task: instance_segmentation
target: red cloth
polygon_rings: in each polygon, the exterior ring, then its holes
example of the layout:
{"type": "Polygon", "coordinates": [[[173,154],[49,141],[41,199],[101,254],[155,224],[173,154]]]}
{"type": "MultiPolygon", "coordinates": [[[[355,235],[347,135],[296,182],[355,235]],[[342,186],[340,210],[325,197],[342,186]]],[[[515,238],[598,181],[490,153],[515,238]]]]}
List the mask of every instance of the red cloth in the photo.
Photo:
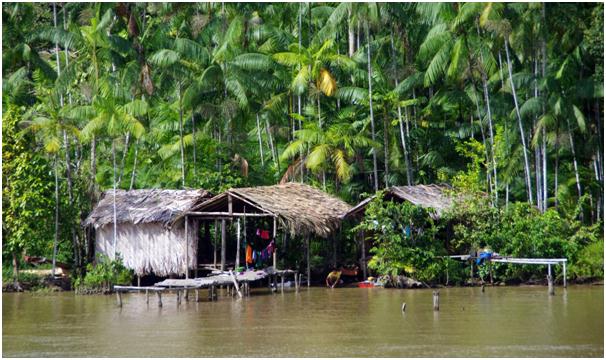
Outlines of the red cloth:
{"type": "Polygon", "coordinates": [[[269,240],[270,237],[269,232],[268,230],[261,230],[261,234],[260,237],[265,240],[269,240]]]}
{"type": "Polygon", "coordinates": [[[253,250],[251,246],[249,245],[247,245],[246,250],[246,263],[248,264],[252,264],[253,262],[253,250]]]}

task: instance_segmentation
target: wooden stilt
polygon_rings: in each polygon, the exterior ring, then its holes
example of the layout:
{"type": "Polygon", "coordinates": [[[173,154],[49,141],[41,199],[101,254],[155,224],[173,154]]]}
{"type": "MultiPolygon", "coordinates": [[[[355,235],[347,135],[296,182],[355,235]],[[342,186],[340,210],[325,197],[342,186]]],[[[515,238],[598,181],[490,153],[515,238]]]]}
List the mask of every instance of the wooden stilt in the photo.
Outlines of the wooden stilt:
{"type": "Polygon", "coordinates": [[[310,261],[310,240],[308,235],[306,238],[306,253],[307,277],[307,287],[310,287],[311,282],[311,278],[310,276],[311,272],[310,261]]]}
{"type": "Polygon", "coordinates": [[[282,274],[281,277],[281,292],[284,292],[284,274],[282,274]]]}
{"type": "Polygon", "coordinates": [[[362,267],[363,279],[366,280],[367,278],[367,273],[366,258],[365,239],[365,233],[363,230],[361,233],[361,263],[362,267]]]}
{"type": "Polygon", "coordinates": [[[146,299],[146,304],[149,304],[149,290],[146,289],[145,291],[146,299]]]}
{"type": "Polygon", "coordinates": [[[160,291],[156,291],[157,296],[158,300],[158,307],[162,307],[163,306],[162,301],[161,293],[160,291]]]}
{"type": "Polygon", "coordinates": [[[199,302],[200,301],[199,296],[199,291],[197,288],[195,291],[195,302],[199,302]]]}
{"type": "Polygon", "coordinates": [[[117,305],[120,307],[122,307],[122,301],[121,292],[119,291],[116,292],[117,298],[117,305]]]}
{"type": "Polygon", "coordinates": [[[185,229],[185,278],[189,280],[189,244],[188,231],[189,233],[188,226],[188,217],[186,214],[184,222],[185,221],[184,225],[185,229]]]}
{"type": "Polygon", "coordinates": [[[551,271],[551,266],[552,265],[548,264],[548,274],[547,278],[548,282],[548,291],[549,295],[554,295],[555,293],[554,287],[553,284],[553,279],[551,271]]]}
{"type": "Polygon", "coordinates": [[[240,218],[238,218],[237,221],[237,237],[236,252],[235,267],[234,272],[237,272],[239,267],[240,267],[240,232],[241,228],[240,223],[240,218]]]}
{"type": "Polygon", "coordinates": [[[493,274],[492,267],[492,263],[489,259],[488,263],[489,271],[490,284],[492,285],[493,283],[493,274]]]}
{"type": "Polygon", "coordinates": [[[273,262],[273,267],[276,271],[277,269],[277,244],[276,240],[277,228],[277,221],[276,217],[273,217],[273,238],[272,238],[274,242],[273,262]]]}
{"type": "Polygon", "coordinates": [[[566,288],[567,286],[567,276],[566,267],[566,263],[565,261],[562,263],[563,267],[563,287],[566,288]]]}
{"type": "Polygon", "coordinates": [[[220,269],[221,271],[225,271],[226,259],[226,221],[225,219],[221,219],[221,260],[220,269]]]}
{"type": "Polygon", "coordinates": [[[433,310],[435,311],[439,311],[439,291],[433,291],[433,310]]]}
{"type": "Polygon", "coordinates": [[[179,290],[176,291],[177,305],[180,305],[181,301],[181,291],[179,290]]]}
{"type": "Polygon", "coordinates": [[[184,298],[187,303],[189,300],[189,291],[190,290],[186,289],[184,291],[184,298]]]}

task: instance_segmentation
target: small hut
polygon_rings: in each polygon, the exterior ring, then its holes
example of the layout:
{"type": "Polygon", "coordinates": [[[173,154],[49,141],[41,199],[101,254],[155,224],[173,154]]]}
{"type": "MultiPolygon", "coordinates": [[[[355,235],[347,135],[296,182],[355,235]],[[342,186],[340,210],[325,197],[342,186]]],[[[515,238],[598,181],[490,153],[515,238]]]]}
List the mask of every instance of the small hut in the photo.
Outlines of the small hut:
{"type": "MultiPolygon", "coordinates": [[[[429,184],[431,185],[393,186],[384,190],[384,200],[400,203],[407,201],[415,205],[431,209],[430,216],[435,219],[439,219],[444,212],[453,206],[453,197],[447,192],[451,191],[451,187],[446,185],[429,184]]],[[[377,195],[373,195],[362,201],[348,211],[342,214],[342,219],[359,219],[364,217],[366,207],[377,195]]],[[[362,231],[358,236],[360,237],[360,246],[361,258],[360,265],[365,278],[367,274],[367,265],[368,259],[366,251],[367,247],[367,240],[365,235],[362,231]]]]}
{"type": "MultiPolygon", "coordinates": [[[[307,262],[309,275],[309,238],[314,235],[323,238],[327,238],[340,228],[342,214],[350,210],[351,206],[341,200],[322,191],[305,184],[291,182],[286,184],[243,188],[233,188],[200,204],[184,214],[185,218],[193,218],[204,221],[221,221],[221,269],[224,270],[226,265],[226,221],[237,220],[238,224],[237,241],[236,268],[240,260],[240,220],[251,219],[260,217],[269,219],[273,223],[272,230],[273,234],[272,238],[276,237],[277,229],[281,228],[293,236],[303,237],[306,241],[307,262]]],[[[276,251],[273,251],[273,264],[276,268],[276,251]]]]}
{"type": "MultiPolygon", "coordinates": [[[[436,219],[440,217],[444,212],[453,206],[453,197],[448,192],[453,190],[449,185],[443,185],[431,184],[429,185],[397,186],[390,187],[384,190],[384,200],[390,201],[401,202],[407,201],[415,205],[430,209],[433,209],[432,216],[436,219]]],[[[363,216],[368,203],[374,199],[377,195],[373,195],[359,203],[343,215],[343,218],[363,216]]]]}
{"type": "Polygon", "coordinates": [[[177,221],[179,216],[209,198],[211,194],[204,190],[176,190],[145,189],[141,190],[116,190],[114,203],[114,190],[109,190],[103,193],[101,199],[82,225],[93,226],[96,235],[95,253],[107,255],[111,259],[119,255],[127,268],[133,269],[136,275],[140,276],[152,273],[159,276],[167,276],[173,274],[185,274],[187,264],[190,269],[196,266],[198,223],[191,220],[186,224],[183,220],[177,221]],[[114,238],[114,204],[115,202],[116,234],[114,238]]]}

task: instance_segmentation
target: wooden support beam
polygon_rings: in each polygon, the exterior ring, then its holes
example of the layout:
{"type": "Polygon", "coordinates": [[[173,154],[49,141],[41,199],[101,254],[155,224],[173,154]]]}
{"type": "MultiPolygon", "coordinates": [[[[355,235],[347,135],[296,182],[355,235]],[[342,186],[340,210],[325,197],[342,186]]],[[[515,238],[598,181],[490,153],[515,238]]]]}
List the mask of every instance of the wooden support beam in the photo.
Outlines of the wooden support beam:
{"type": "Polygon", "coordinates": [[[120,307],[122,307],[122,301],[121,292],[119,291],[116,292],[117,298],[117,305],[120,307]]]}
{"type": "Polygon", "coordinates": [[[306,236],[306,255],[307,275],[307,287],[310,287],[310,281],[311,283],[310,276],[311,272],[310,263],[310,241],[309,236],[310,235],[306,236]]]}
{"type": "Polygon", "coordinates": [[[146,289],[145,291],[146,299],[146,304],[149,304],[149,290],[146,289]]]}
{"type": "Polygon", "coordinates": [[[365,239],[365,232],[361,230],[361,263],[362,267],[363,279],[366,280],[367,278],[367,273],[366,258],[365,239]]]}
{"type": "Polygon", "coordinates": [[[277,270],[277,244],[276,240],[277,228],[277,219],[275,216],[273,219],[273,238],[272,238],[274,242],[273,262],[274,271],[275,270],[277,270]]]}
{"type": "Polygon", "coordinates": [[[433,291],[433,310],[435,311],[439,311],[439,291],[433,291]]]}
{"type": "Polygon", "coordinates": [[[233,200],[231,194],[228,193],[227,195],[228,201],[228,212],[231,217],[233,214],[233,200]]]}
{"type": "Polygon", "coordinates": [[[237,237],[236,252],[235,267],[234,272],[235,270],[236,272],[240,265],[240,234],[241,230],[240,223],[240,218],[238,218],[237,221],[237,237]]]}
{"type": "Polygon", "coordinates": [[[225,271],[226,258],[226,220],[222,218],[221,223],[221,260],[220,269],[221,271],[225,271]]]}
{"type": "Polygon", "coordinates": [[[563,287],[566,288],[567,286],[567,277],[566,266],[566,262],[563,262],[563,287]]]}
{"type": "Polygon", "coordinates": [[[163,306],[162,301],[161,292],[157,291],[159,292],[156,292],[158,300],[158,307],[162,307],[163,306]]]}
{"type": "Polygon", "coordinates": [[[188,217],[186,214],[185,219],[185,269],[185,278],[189,280],[189,240],[188,217]]]}

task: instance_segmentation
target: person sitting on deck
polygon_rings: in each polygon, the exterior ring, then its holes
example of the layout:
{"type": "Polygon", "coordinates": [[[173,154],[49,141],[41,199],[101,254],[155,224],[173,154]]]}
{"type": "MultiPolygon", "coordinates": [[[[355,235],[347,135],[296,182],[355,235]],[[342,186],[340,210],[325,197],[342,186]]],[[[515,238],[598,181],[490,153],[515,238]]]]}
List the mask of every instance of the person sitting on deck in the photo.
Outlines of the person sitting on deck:
{"type": "Polygon", "coordinates": [[[342,273],[335,268],[333,268],[326,278],[326,283],[327,287],[333,288],[338,284],[343,283],[343,282],[340,278],[342,273]]]}

